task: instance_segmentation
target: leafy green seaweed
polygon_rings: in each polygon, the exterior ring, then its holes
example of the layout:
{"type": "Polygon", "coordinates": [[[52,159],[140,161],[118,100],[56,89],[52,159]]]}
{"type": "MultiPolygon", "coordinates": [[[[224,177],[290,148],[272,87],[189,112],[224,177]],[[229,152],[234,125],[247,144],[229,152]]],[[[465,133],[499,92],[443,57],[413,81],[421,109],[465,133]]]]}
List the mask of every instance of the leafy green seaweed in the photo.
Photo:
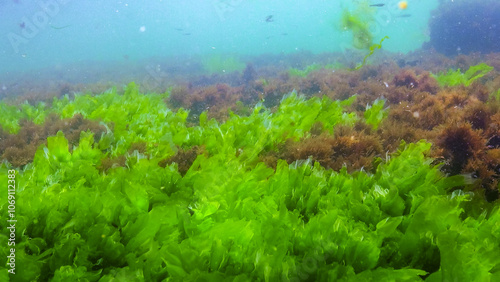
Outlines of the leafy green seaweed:
{"type": "Polygon", "coordinates": [[[0,124],[4,130],[12,134],[17,134],[20,128],[19,123],[20,120],[23,119],[32,121],[36,124],[41,124],[45,121],[45,117],[47,112],[45,104],[41,102],[34,106],[29,105],[27,102],[19,106],[9,105],[2,101],[0,101],[0,124]]]}
{"type": "Polygon", "coordinates": [[[441,72],[436,75],[433,74],[433,76],[438,82],[442,86],[450,86],[463,85],[468,86],[474,81],[482,77],[494,69],[493,67],[488,65],[484,63],[479,64],[474,66],[469,67],[469,69],[463,74],[460,69],[454,71],[450,69],[446,74],[441,72]]]}
{"type": "Polygon", "coordinates": [[[385,99],[376,99],[373,103],[372,105],[367,105],[366,110],[364,114],[365,119],[367,124],[371,125],[373,129],[377,129],[379,124],[383,119],[387,117],[388,113],[387,109],[384,109],[385,101],[385,99]]]}
{"type": "MultiPolygon", "coordinates": [[[[308,138],[311,127],[320,120],[324,130],[331,133],[336,124],[352,125],[361,119],[376,127],[384,117],[384,99],[377,100],[366,110],[363,117],[344,111],[357,97],[342,101],[333,101],[325,97],[307,99],[293,92],[285,96],[275,112],[258,103],[247,117],[231,113],[227,122],[221,123],[201,113],[199,126],[186,126],[187,111],[172,112],[160,101],[167,94],[140,94],[134,84],[130,84],[122,96],[113,90],[96,96],[77,95],[72,102],[68,98],[54,99],[52,110],[68,117],[79,112],[84,118],[100,120],[109,128],[97,143],[92,132],[81,132],[79,144],[71,148],[62,131],[47,139],[47,144],[38,148],[33,162],[17,172],[16,211],[16,265],[21,270],[12,280],[39,281],[285,281],[294,280],[325,281],[420,281],[427,275],[429,281],[447,280],[494,281],[499,279],[500,211],[473,201],[471,194],[459,190],[466,183],[463,176],[446,177],[426,155],[432,144],[422,141],[411,144],[402,143],[397,153],[380,162],[372,174],[362,171],[349,174],[346,168],[334,172],[308,159],[289,164],[280,159],[275,170],[258,161],[259,154],[277,147],[288,139],[308,138]],[[176,163],[160,165],[160,160],[172,155],[176,147],[191,147],[197,145],[205,147],[182,177],[176,163]],[[103,171],[97,169],[102,161],[112,155],[124,156],[126,164],[103,171]],[[143,140],[147,145],[147,153],[128,152],[132,143],[143,140]],[[484,213],[474,216],[467,214],[472,204],[484,213]]],[[[7,184],[9,164],[0,163],[0,181],[7,184]]],[[[3,184],[0,201],[6,204],[7,192],[3,184]]],[[[5,266],[0,266],[1,278],[7,277],[5,266]]],[[[0,236],[0,243],[7,247],[7,236],[0,236]]],[[[7,205],[0,205],[0,212],[7,215],[7,205]]],[[[0,247],[0,254],[6,256],[9,250],[0,247]]],[[[7,222],[3,221],[0,225],[5,230],[7,222]]]]}
{"type": "Polygon", "coordinates": [[[382,42],[386,39],[390,39],[388,38],[390,37],[386,36],[382,38],[378,44],[374,44],[369,47],[370,52],[364,57],[362,63],[354,68],[354,70],[357,70],[361,68],[365,65],[367,59],[374,54],[375,50],[383,48],[382,47],[382,42]]]}
{"type": "Polygon", "coordinates": [[[322,69],[338,69],[342,68],[342,64],[332,64],[324,65],[324,66],[320,64],[311,64],[304,69],[302,70],[295,68],[290,68],[287,73],[291,76],[303,77],[307,77],[311,72],[322,69]]]}
{"type": "Polygon", "coordinates": [[[308,66],[303,70],[302,70],[294,68],[290,68],[288,71],[288,72],[290,76],[307,77],[307,75],[313,71],[321,69],[323,67],[319,64],[313,64],[308,66]]]}
{"type": "Polygon", "coordinates": [[[374,19],[373,15],[373,11],[365,9],[361,6],[357,6],[359,7],[353,12],[349,11],[348,9],[344,9],[341,16],[340,25],[341,30],[347,30],[353,32],[353,46],[358,49],[365,49],[370,47],[373,39],[373,35],[370,31],[370,25],[374,19]]]}

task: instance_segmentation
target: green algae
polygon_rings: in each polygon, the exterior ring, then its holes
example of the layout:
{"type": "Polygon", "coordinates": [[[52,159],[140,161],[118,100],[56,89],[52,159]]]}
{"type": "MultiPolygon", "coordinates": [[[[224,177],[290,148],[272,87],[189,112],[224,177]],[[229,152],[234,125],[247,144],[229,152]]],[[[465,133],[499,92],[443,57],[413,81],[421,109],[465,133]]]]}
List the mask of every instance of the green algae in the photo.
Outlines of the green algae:
{"type": "MultiPolygon", "coordinates": [[[[324,168],[317,162],[302,160],[290,163],[280,159],[274,169],[257,160],[263,150],[275,149],[289,139],[299,140],[307,137],[312,126],[320,121],[324,126],[323,130],[332,130],[336,124],[351,126],[362,118],[375,127],[384,117],[384,99],[377,100],[361,116],[345,111],[357,97],[342,101],[333,101],[327,97],[307,99],[293,92],[284,97],[275,112],[258,103],[247,117],[232,113],[223,124],[201,113],[199,126],[187,126],[187,111],[180,110],[175,113],[160,101],[169,94],[141,94],[132,82],[123,95],[110,91],[96,96],[80,95],[71,101],[67,98],[54,99],[52,111],[69,116],[77,113],[88,119],[98,119],[109,125],[115,138],[106,141],[107,146],[94,141],[92,132],[81,132],[80,143],[71,149],[62,132],[50,138],[37,150],[33,163],[17,173],[18,223],[16,263],[23,271],[15,278],[25,281],[115,281],[285,281],[305,279],[313,281],[420,281],[429,273],[435,281],[445,276],[449,281],[465,278],[469,281],[496,280],[500,263],[497,253],[499,241],[500,215],[499,208],[485,209],[478,203],[478,209],[485,211],[478,217],[469,216],[466,205],[472,204],[471,195],[455,189],[466,184],[462,175],[447,177],[426,157],[432,144],[422,141],[410,144],[402,142],[398,151],[377,164],[376,169],[370,173],[363,170],[350,174],[344,166],[339,172],[324,168]],[[203,145],[208,153],[199,154],[184,176],[179,173],[177,164],[159,166],[159,160],[171,153],[152,146],[144,153],[127,153],[130,144],[141,139],[152,144],[185,147],[203,145]],[[104,158],[117,153],[124,154],[126,163],[103,172],[96,168],[104,158]]],[[[0,163],[0,181],[7,184],[8,163],[0,163]]],[[[0,193],[0,200],[5,203],[7,193],[0,193]]],[[[7,205],[1,205],[0,211],[7,214],[7,205]]]]}
{"type": "Polygon", "coordinates": [[[433,76],[438,82],[441,86],[453,86],[462,85],[469,86],[473,82],[478,79],[482,77],[494,69],[493,67],[488,65],[484,63],[479,64],[474,66],[469,67],[469,69],[463,74],[460,69],[453,70],[449,69],[447,73],[439,72],[437,75],[433,73],[433,76]]]}
{"type": "Polygon", "coordinates": [[[360,5],[356,10],[352,12],[347,9],[344,9],[342,15],[341,14],[340,26],[342,30],[349,31],[353,33],[353,39],[352,44],[355,48],[360,49],[367,49],[372,45],[373,35],[370,30],[370,25],[374,22],[373,12],[369,9],[363,9],[360,5]]]}
{"type": "Polygon", "coordinates": [[[357,70],[361,68],[366,64],[366,60],[374,54],[375,50],[383,48],[382,47],[382,42],[386,39],[390,39],[388,38],[390,37],[386,36],[382,38],[378,44],[374,44],[369,48],[370,52],[364,57],[362,63],[354,68],[354,70],[357,70]]]}

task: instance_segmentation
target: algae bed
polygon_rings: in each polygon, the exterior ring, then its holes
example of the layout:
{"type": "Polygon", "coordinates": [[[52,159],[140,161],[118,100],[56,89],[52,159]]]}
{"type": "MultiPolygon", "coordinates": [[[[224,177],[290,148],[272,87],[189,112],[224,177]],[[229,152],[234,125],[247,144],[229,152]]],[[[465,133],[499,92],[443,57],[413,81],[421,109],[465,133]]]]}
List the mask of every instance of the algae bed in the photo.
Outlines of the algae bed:
{"type": "Polygon", "coordinates": [[[80,80],[81,72],[60,74],[53,70],[11,79],[12,83],[0,92],[1,212],[0,255],[15,265],[0,265],[0,281],[500,281],[500,75],[500,53],[445,56],[429,46],[404,55],[383,50],[386,41],[358,34],[353,46],[365,49],[315,54],[308,52],[246,56],[224,54],[208,57],[155,58],[137,68],[120,64],[87,69],[86,81],[80,80]],[[6,216],[16,220],[12,230],[6,216]]]}

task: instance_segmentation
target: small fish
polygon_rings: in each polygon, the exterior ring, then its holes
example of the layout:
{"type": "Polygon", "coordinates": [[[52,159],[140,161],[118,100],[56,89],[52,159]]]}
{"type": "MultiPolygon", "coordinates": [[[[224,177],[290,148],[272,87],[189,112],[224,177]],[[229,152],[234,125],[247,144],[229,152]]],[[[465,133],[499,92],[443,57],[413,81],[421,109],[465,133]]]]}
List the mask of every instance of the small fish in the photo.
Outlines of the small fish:
{"type": "Polygon", "coordinates": [[[382,4],[374,4],[368,5],[371,7],[382,7],[386,5],[384,4],[380,3],[382,4]]]}
{"type": "Polygon", "coordinates": [[[273,16],[274,15],[268,15],[265,20],[267,22],[273,22],[274,21],[273,16]]]}
{"type": "Polygon", "coordinates": [[[403,18],[407,18],[411,17],[411,14],[401,14],[396,16],[397,17],[403,18]]]}
{"type": "Polygon", "coordinates": [[[62,29],[63,29],[67,28],[71,26],[71,24],[69,25],[67,25],[59,27],[54,26],[49,24],[50,27],[54,29],[59,29],[57,30],[62,29]]]}
{"type": "Polygon", "coordinates": [[[183,33],[184,36],[188,36],[192,34],[191,33],[183,33]]]}
{"type": "Polygon", "coordinates": [[[25,22],[23,22],[19,24],[20,28],[23,29],[25,28],[25,22]]]}
{"type": "Polygon", "coordinates": [[[183,31],[183,29],[181,28],[175,28],[175,30],[179,31],[183,31]]]}

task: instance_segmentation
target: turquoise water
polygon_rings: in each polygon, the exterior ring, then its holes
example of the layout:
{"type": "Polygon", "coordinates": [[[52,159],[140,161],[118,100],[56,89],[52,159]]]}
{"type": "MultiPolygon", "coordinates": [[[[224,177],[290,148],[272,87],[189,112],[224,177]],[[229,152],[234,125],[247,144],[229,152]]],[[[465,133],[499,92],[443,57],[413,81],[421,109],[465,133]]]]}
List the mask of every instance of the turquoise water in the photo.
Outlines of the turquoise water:
{"type": "Polygon", "coordinates": [[[397,5],[398,1],[328,1],[324,0],[308,1],[243,1],[239,0],[189,1],[174,0],[168,1],[58,1],[54,0],[28,1],[1,1],[0,10],[2,15],[0,49],[1,60],[0,73],[22,72],[46,68],[52,68],[64,71],[67,64],[96,65],[112,62],[120,62],[126,65],[157,57],[192,56],[222,54],[250,55],[267,54],[285,54],[308,51],[315,53],[342,51],[352,48],[352,32],[341,30],[339,22],[343,9],[353,10],[373,4],[384,3],[383,7],[370,8],[374,17],[371,27],[375,43],[387,35],[391,38],[383,43],[385,50],[405,53],[420,48],[428,38],[427,23],[432,10],[437,7],[438,1],[427,0],[419,1],[409,1],[407,10],[400,10],[397,5]]]}

